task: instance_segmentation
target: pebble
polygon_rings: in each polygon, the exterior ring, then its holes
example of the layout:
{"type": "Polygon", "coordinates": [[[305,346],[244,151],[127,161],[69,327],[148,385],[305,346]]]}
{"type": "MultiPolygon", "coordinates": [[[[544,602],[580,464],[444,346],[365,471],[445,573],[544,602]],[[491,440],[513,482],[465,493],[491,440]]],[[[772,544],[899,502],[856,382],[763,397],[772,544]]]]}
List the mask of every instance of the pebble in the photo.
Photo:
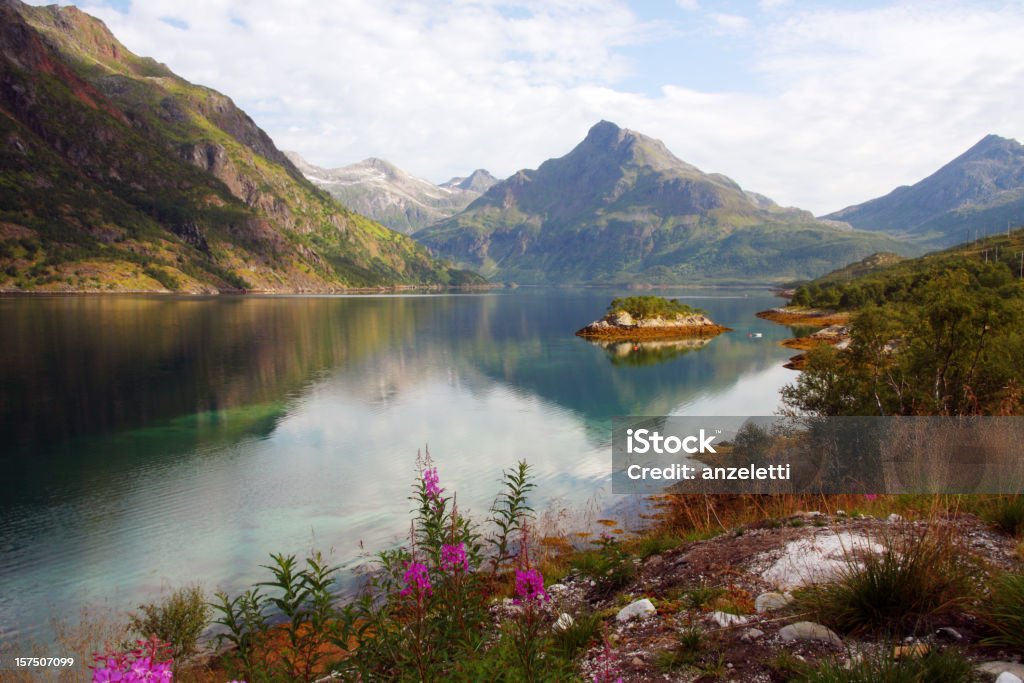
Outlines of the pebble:
{"type": "Polygon", "coordinates": [[[801,621],[786,626],[779,630],[779,635],[783,640],[788,642],[797,641],[814,641],[829,642],[835,644],[841,644],[842,640],[838,635],[824,625],[807,621],[801,621]]]}
{"type": "Polygon", "coordinates": [[[636,601],[621,609],[616,616],[617,621],[624,622],[636,617],[646,617],[656,613],[656,609],[653,604],[649,599],[645,598],[636,601]]]}
{"type": "Polygon", "coordinates": [[[955,629],[951,627],[942,627],[937,630],[936,634],[942,636],[958,641],[963,640],[964,636],[955,629]]]}
{"type": "Polygon", "coordinates": [[[1021,678],[1007,671],[999,674],[994,683],[1024,683],[1021,678]]]}
{"type": "Polygon", "coordinates": [[[573,617],[567,613],[562,613],[554,623],[553,628],[558,631],[564,631],[572,627],[575,623],[573,617]]]}
{"type": "Polygon", "coordinates": [[[894,523],[899,522],[903,520],[902,516],[896,513],[891,513],[887,518],[887,522],[894,523]]]}
{"type": "Polygon", "coordinates": [[[745,642],[749,642],[760,639],[765,635],[763,631],[759,629],[755,628],[748,628],[743,634],[740,639],[745,642]]]}

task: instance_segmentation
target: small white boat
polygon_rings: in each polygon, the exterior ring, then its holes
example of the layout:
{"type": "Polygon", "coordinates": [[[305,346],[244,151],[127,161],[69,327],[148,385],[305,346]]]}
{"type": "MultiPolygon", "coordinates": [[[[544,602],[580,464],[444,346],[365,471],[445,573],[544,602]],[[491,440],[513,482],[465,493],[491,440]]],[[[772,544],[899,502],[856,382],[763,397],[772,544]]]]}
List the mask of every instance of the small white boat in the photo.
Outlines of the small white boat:
{"type": "Polygon", "coordinates": [[[755,333],[750,333],[749,332],[748,337],[758,339],[763,337],[763,334],[759,332],[753,332],[755,333]]]}

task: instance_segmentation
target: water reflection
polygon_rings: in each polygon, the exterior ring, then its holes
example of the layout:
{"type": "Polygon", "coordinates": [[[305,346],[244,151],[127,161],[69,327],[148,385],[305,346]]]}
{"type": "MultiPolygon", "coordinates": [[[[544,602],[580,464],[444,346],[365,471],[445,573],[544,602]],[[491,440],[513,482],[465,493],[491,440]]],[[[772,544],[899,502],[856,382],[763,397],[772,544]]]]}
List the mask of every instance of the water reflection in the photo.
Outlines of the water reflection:
{"type": "Polygon", "coordinates": [[[128,609],[164,586],[195,580],[233,590],[259,578],[258,567],[272,551],[303,552],[314,546],[334,552],[336,561],[351,560],[360,547],[379,548],[404,533],[415,450],[429,443],[448,488],[459,491],[459,504],[482,515],[490,505],[500,470],[526,457],[537,469],[539,508],[558,500],[571,507],[598,495],[608,481],[610,417],[627,414],[770,413],[776,408],[778,387],[793,376],[779,365],[791,353],[775,344],[787,331],[752,315],[776,302],[763,294],[728,299],[706,291],[692,303],[708,310],[716,321],[735,329],[700,348],[664,347],[635,351],[659,362],[613,362],[621,351],[593,346],[572,333],[595,317],[616,293],[591,290],[521,290],[509,293],[456,296],[167,299],[146,297],[0,299],[0,461],[7,476],[0,478],[0,628],[32,630],[47,622],[51,608],[74,613],[80,604],[110,599],[128,609]]]}
{"type": "Polygon", "coordinates": [[[613,365],[634,366],[644,366],[655,365],[673,360],[687,353],[701,349],[708,345],[714,338],[706,337],[694,337],[680,340],[642,341],[591,341],[591,343],[602,348],[607,351],[609,360],[613,365]]]}

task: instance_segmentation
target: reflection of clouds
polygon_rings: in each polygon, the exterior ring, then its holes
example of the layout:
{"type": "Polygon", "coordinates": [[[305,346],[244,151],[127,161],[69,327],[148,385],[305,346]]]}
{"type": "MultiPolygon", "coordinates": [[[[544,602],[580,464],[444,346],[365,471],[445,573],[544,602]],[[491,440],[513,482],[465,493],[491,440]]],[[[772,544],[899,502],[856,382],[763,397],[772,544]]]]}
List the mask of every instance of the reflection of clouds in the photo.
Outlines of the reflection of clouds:
{"type": "MultiPolygon", "coordinates": [[[[131,609],[163,588],[196,581],[234,593],[263,578],[269,552],[305,554],[312,546],[332,553],[333,562],[355,564],[363,540],[367,551],[380,550],[407,534],[416,451],[428,443],[446,489],[457,492],[460,506],[482,520],[499,490],[500,472],[524,458],[531,462],[538,485],[532,503],[539,512],[555,505],[574,510],[623,502],[619,496],[602,496],[611,472],[610,417],[617,414],[755,415],[773,411],[778,404],[778,388],[795,376],[779,366],[787,352],[769,343],[754,344],[739,334],[723,335],[707,347],[656,367],[614,367],[604,351],[573,337],[566,321],[576,311],[604,307],[605,292],[545,297],[542,307],[532,295],[473,298],[447,299],[253,301],[271,318],[251,317],[257,328],[280,329],[261,355],[227,353],[224,346],[206,346],[212,373],[228,358],[257,359],[231,377],[231,388],[248,381],[275,400],[274,409],[221,411],[208,417],[225,423],[204,439],[191,419],[174,428],[193,438],[172,438],[150,428],[95,440],[66,501],[44,509],[15,508],[0,519],[0,584],[9,590],[0,623],[45,623],[48,607],[67,614],[69,606],[111,598],[119,608],[131,609]],[[282,357],[290,371],[265,374],[282,357]],[[291,397],[282,404],[278,382],[291,397]],[[122,460],[109,457],[116,450],[126,451],[122,460]],[[7,553],[8,538],[18,545],[7,553]],[[100,487],[97,477],[114,482],[100,487]]],[[[701,304],[729,325],[774,302],[718,299],[701,304]]],[[[746,327],[784,336],[785,330],[752,318],[746,327]]]]}
{"type": "Polygon", "coordinates": [[[723,391],[700,394],[680,405],[668,413],[674,415],[735,416],[750,416],[773,415],[781,406],[779,391],[781,387],[795,380],[795,372],[779,366],[771,366],[766,369],[741,375],[734,384],[723,391]]]}

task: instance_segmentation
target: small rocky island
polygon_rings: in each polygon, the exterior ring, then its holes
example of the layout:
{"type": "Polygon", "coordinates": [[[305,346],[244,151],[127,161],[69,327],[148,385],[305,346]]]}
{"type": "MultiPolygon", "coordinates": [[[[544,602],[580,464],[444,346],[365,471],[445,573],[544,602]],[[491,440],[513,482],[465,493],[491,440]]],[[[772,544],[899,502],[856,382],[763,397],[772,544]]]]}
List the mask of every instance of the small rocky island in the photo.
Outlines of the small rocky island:
{"type": "Polygon", "coordinates": [[[652,296],[636,296],[613,299],[605,316],[577,331],[575,335],[590,339],[609,341],[638,341],[656,339],[676,339],[688,337],[711,337],[730,330],[713,322],[702,310],[693,308],[674,299],[652,296]]]}

